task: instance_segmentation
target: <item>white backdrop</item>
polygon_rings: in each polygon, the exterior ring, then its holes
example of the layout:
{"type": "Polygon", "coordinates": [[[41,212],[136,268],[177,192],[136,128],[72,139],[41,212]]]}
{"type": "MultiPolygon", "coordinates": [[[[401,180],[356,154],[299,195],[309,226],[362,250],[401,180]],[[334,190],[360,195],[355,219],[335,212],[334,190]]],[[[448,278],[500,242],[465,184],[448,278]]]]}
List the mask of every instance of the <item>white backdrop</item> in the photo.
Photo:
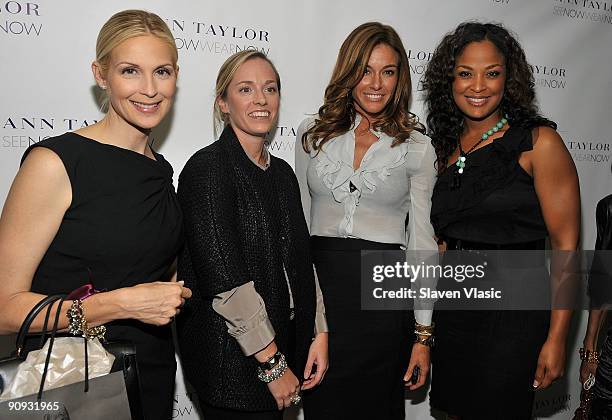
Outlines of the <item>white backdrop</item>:
{"type": "MultiPolygon", "coordinates": [[[[184,0],[107,0],[103,2],[68,0],[0,1],[0,198],[3,202],[22,155],[27,145],[95,121],[101,117],[94,98],[93,79],[88,67],[94,57],[96,32],[113,13],[126,8],[144,8],[159,14],[167,21],[175,36],[180,55],[179,91],[173,112],[155,133],[155,146],[173,165],[177,176],[190,154],[213,141],[211,114],[217,70],[226,57],[238,49],[255,48],[269,54],[279,69],[283,86],[282,110],[271,152],[292,164],[296,128],[305,115],[318,109],[341,42],[354,27],[366,21],[377,20],[394,26],[400,34],[409,53],[415,98],[412,111],[424,119],[420,97],[420,80],[431,53],[442,36],[462,21],[472,19],[501,22],[518,34],[536,74],[538,98],[544,114],[555,121],[577,165],[580,176],[583,214],[583,247],[591,250],[595,240],[594,213],[596,202],[611,191],[609,113],[612,102],[612,74],[609,69],[612,62],[612,1],[562,0],[476,0],[453,1],[429,0],[311,0],[307,2],[276,0],[257,2],[244,0],[192,2],[184,0]]],[[[584,329],[585,315],[578,312],[568,353],[570,361],[565,378],[548,391],[538,394],[535,413],[539,418],[568,419],[578,403],[577,351],[584,329]]],[[[409,396],[406,402],[409,419],[432,419],[425,391],[409,396]]],[[[195,411],[185,392],[179,371],[174,419],[197,419],[195,411]]],[[[478,384],[457,384],[461,386],[472,386],[478,394],[478,384]]]]}

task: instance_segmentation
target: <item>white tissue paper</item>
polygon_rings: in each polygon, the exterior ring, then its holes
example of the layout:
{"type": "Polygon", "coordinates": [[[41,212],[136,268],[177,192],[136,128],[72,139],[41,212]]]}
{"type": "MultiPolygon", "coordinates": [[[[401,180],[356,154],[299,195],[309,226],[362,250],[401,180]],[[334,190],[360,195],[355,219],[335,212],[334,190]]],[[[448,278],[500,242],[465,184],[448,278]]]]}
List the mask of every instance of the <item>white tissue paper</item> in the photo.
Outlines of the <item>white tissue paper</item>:
{"type": "MultiPolygon", "coordinates": [[[[60,337],[55,339],[44,388],[46,390],[60,387],[85,380],[85,356],[83,337],[60,337]]],[[[0,401],[5,401],[33,394],[38,392],[45,364],[49,343],[48,339],[42,349],[29,352],[24,362],[21,363],[15,376],[0,396],[0,401]]],[[[110,372],[115,357],[106,351],[98,339],[87,340],[89,369],[88,374],[90,379],[105,375],[110,372]]]]}

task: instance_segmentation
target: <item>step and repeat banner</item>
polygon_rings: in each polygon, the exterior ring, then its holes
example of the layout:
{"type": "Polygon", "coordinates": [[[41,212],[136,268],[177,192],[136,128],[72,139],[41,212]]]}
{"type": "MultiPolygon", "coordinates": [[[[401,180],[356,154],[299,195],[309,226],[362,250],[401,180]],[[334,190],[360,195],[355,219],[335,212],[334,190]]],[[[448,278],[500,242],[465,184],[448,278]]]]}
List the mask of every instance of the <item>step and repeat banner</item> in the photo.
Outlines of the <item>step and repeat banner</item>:
{"type": "MultiPolygon", "coordinates": [[[[583,248],[592,250],[595,239],[594,211],[597,200],[612,192],[610,118],[612,82],[612,1],[562,0],[467,0],[459,1],[425,0],[312,0],[305,2],[278,0],[259,2],[245,0],[196,2],[184,0],[109,0],[102,2],[67,0],[0,1],[0,201],[4,201],[22,155],[28,146],[43,139],[96,122],[102,117],[96,103],[94,81],[89,68],[95,54],[95,42],[99,28],[113,13],[126,8],[143,8],[163,16],[173,32],[180,55],[177,101],[172,112],[154,134],[154,146],[174,165],[176,179],[187,159],[197,150],[214,141],[212,123],[215,78],[220,65],[231,54],[242,49],[255,49],[266,53],[276,63],[282,79],[282,110],[270,151],[292,164],[296,130],[302,119],[318,110],[341,43],[352,29],[363,22],[376,20],[394,26],[401,36],[408,52],[414,89],[413,111],[424,120],[422,109],[422,76],[435,47],[443,35],[465,20],[501,22],[517,34],[534,69],[539,103],[544,114],[558,123],[560,132],[577,166],[580,177],[583,218],[583,248]]],[[[586,313],[577,313],[568,350],[569,362],[565,377],[548,390],[538,394],[534,410],[536,418],[569,419],[579,402],[578,353],[586,321],[586,313]]],[[[407,419],[440,418],[429,407],[426,390],[406,395],[407,419]]],[[[198,417],[179,370],[173,418],[186,420],[198,417]]],[[[460,386],[472,386],[477,394],[479,384],[456,384],[460,386]]],[[[287,415],[301,418],[300,412],[287,415]]]]}

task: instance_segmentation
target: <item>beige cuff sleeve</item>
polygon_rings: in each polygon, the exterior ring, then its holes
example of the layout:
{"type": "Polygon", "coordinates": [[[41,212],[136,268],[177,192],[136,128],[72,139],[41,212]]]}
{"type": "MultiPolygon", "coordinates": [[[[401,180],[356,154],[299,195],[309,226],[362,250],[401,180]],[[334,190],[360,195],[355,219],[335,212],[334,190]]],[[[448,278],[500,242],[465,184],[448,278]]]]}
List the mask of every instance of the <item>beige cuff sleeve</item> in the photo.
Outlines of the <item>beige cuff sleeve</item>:
{"type": "Polygon", "coordinates": [[[421,325],[428,326],[432,325],[433,310],[425,309],[415,309],[414,312],[415,321],[421,325]]]}
{"type": "Polygon", "coordinates": [[[316,296],[316,306],[315,329],[315,335],[319,333],[325,332],[329,332],[328,324],[327,323],[325,313],[325,307],[322,292],[320,287],[316,270],[313,265],[314,274],[315,278],[316,296]]]}
{"type": "Polygon", "coordinates": [[[251,281],[228,291],[220,293],[213,299],[212,308],[225,319],[229,334],[236,339],[242,350],[245,355],[249,356],[261,350],[273,341],[275,333],[267,314],[264,301],[255,289],[253,281],[251,281]]]}

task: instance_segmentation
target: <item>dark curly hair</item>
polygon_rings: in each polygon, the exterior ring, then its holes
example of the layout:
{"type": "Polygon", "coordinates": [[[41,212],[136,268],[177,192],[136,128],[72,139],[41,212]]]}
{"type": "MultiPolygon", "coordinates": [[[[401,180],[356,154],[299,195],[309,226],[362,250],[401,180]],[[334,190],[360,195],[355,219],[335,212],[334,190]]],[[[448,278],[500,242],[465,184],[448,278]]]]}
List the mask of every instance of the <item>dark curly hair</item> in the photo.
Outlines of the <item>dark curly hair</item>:
{"type": "Polygon", "coordinates": [[[445,35],[435,50],[424,76],[425,103],[429,133],[437,155],[437,166],[439,173],[445,169],[449,158],[456,149],[464,127],[464,116],[455,104],[452,92],[456,59],[469,43],[487,40],[492,42],[504,58],[506,73],[504,93],[500,105],[500,112],[507,115],[510,125],[526,127],[530,129],[537,126],[549,126],[556,130],[556,124],[540,115],[536,104],[533,71],[526,59],[524,51],[514,36],[500,24],[472,22],[463,22],[454,31],[445,35]]]}

